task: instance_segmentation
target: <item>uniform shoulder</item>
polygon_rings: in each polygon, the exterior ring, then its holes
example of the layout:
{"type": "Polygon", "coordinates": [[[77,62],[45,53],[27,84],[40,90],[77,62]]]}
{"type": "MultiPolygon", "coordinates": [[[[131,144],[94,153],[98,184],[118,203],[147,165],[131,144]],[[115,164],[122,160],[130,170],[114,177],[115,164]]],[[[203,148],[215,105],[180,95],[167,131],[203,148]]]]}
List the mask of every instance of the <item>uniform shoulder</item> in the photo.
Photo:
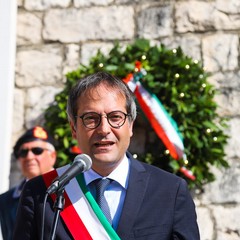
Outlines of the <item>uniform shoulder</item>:
{"type": "Polygon", "coordinates": [[[14,187],[5,192],[1,194],[0,195],[0,199],[4,199],[8,197],[8,196],[12,196],[13,193],[16,187],[14,187]]]}
{"type": "Polygon", "coordinates": [[[0,195],[0,207],[1,209],[4,205],[5,207],[7,202],[8,203],[12,202],[13,198],[13,194],[15,190],[15,186],[14,188],[12,188],[9,190],[1,194],[0,195]]]}

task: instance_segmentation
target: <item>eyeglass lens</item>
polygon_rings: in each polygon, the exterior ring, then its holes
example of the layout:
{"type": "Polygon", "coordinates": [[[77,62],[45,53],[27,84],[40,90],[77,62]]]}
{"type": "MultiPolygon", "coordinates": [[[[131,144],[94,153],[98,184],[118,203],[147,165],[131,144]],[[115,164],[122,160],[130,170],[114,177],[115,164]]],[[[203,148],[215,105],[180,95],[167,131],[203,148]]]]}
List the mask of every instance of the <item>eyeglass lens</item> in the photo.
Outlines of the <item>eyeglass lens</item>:
{"type": "Polygon", "coordinates": [[[33,147],[35,148],[27,149],[22,149],[20,150],[18,155],[20,156],[18,157],[26,157],[29,151],[30,151],[35,155],[41,155],[45,149],[40,147],[33,147]]]}
{"type": "MultiPolygon", "coordinates": [[[[99,114],[95,112],[91,112],[89,113],[83,114],[83,115],[79,117],[82,118],[83,123],[85,126],[86,127],[92,129],[96,128],[100,125],[102,118],[103,115],[99,114]]],[[[114,111],[109,113],[104,117],[106,117],[108,122],[112,127],[117,128],[121,127],[125,122],[126,118],[129,115],[119,111],[114,111]]]]}

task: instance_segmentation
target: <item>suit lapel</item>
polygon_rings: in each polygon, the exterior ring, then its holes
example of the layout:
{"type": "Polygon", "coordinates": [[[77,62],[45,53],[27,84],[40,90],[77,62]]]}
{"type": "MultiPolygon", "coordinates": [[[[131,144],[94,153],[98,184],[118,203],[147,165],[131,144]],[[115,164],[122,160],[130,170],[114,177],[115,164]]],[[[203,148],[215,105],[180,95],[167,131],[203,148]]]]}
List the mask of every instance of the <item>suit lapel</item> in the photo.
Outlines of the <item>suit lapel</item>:
{"type": "Polygon", "coordinates": [[[130,159],[130,171],[128,187],[127,192],[125,199],[121,217],[120,218],[119,224],[117,229],[117,233],[121,236],[125,235],[128,233],[132,232],[132,229],[136,218],[138,214],[138,213],[141,209],[142,202],[146,191],[149,177],[149,173],[147,173],[143,165],[137,161],[135,160],[130,156],[128,156],[130,159]]]}

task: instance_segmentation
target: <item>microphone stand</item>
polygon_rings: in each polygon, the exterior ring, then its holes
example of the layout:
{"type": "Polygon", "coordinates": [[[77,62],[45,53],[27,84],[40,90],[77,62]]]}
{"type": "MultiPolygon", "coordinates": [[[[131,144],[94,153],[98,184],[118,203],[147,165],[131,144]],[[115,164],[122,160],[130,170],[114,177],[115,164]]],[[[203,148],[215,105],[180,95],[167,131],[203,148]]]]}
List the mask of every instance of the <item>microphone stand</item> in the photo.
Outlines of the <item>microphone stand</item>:
{"type": "Polygon", "coordinates": [[[64,188],[60,188],[56,193],[57,197],[54,203],[53,207],[55,211],[54,220],[53,225],[51,231],[51,236],[50,234],[51,238],[49,239],[54,240],[55,238],[57,225],[58,223],[60,212],[63,210],[65,202],[64,195],[64,188]]]}

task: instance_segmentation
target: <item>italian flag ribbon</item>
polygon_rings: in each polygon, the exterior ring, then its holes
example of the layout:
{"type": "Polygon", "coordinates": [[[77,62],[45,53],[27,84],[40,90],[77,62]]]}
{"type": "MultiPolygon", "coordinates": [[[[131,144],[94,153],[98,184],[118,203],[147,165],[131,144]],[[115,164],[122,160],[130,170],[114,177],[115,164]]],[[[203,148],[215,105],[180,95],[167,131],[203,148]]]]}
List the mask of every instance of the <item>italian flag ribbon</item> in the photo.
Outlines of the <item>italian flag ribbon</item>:
{"type": "MultiPolygon", "coordinates": [[[[135,95],[138,102],[142,110],[153,128],[155,132],[169,151],[170,155],[177,160],[186,158],[184,151],[184,146],[183,142],[182,137],[178,129],[177,124],[174,120],[168,113],[156,95],[145,89],[142,85],[140,81],[147,72],[142,68],[140,61],[136,61],[135,65],[135,69],[136,73],[134,74],[130,73],[122,80],[127,84],[131,90],[135,95]]],[[[180,170],[183,174],[192,180],[195,180],[195,177],[190,170],[185,167],[181,167],[180,170]]]]}
{"type": "MultiPolygon", "coordinates": [[[[103,240],[121,240],[117,234],[108,221],[93,197],[87,188],[84,179],[83,174],[79,174],[76,178],[72,179],[69,183],[65,188],[64,196],[65,200],[65,205],[63,210],[60,214],[62,218],[72,235],[75,240],[90,240],[94,239],[103,240]]],[[[54,179],[62,174],[69,166],[69,164],[67,165],[47,173],[43,175],[43,177],[46,187],[50,186],[50,185],[54,179]]],[[[57,195],[53,194],[51,196],[54,202],[57,195]]]]}
{"type": "Polygon", "coordinates": [[[124,80],[128,85],[135,95],[138,102],[140,106],[150,123],[154,130],[158,136],[163,142],[169,151],[172,157],[177,160],[182,158],[184,154],[184,147],[181,136],[178,131],[176,123],[167,112],[155,94],[152,93],[144,88],[139,80],[136,81],[133,74],[129,74],[124,80]]]}

